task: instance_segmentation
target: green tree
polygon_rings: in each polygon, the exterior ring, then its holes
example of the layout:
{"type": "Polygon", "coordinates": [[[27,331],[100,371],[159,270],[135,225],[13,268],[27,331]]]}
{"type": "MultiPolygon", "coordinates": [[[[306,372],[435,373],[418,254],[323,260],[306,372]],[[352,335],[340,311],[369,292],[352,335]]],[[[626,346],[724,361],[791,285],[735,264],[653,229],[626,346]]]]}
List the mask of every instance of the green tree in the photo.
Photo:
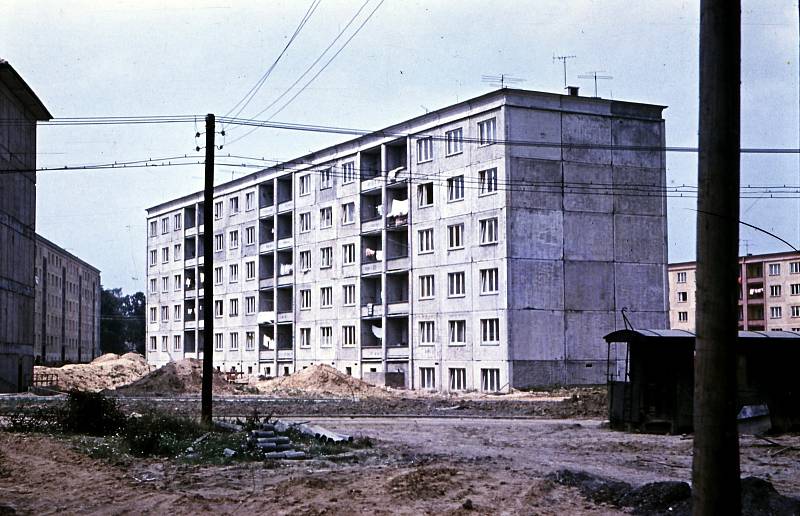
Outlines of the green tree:
{"type": "Polygon", "coordinates": [[[142,292],[137,292],[131,295],[122,295],[121,288],[109,289],[104,288],[101,292],[101,306],[100,345],[102,353],[114,353],[121,354],[129,351],[132,346],[139,352],[143,354],[145,350],[145,316],[146,298],[142,292]]]}

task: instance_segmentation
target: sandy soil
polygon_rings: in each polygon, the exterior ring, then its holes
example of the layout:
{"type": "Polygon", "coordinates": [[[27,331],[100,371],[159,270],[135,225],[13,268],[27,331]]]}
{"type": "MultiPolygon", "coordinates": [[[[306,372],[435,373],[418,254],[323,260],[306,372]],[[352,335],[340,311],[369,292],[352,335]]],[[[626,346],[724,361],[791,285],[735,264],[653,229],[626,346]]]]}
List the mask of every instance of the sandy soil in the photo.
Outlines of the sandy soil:
{"type": "Polygon", "coordinates": [[[121,356],[111,353],[101,356],[86,364],[70,364],[59,367],[34,366],[34,374],[54,374],[57,379],[57,388],[64,391],[75,389],[93,391],[99,391],[105,389],[113,389],[133,382],[148,374],[150,367],[143,356],[133,353],[127,353],[121,356]]]}

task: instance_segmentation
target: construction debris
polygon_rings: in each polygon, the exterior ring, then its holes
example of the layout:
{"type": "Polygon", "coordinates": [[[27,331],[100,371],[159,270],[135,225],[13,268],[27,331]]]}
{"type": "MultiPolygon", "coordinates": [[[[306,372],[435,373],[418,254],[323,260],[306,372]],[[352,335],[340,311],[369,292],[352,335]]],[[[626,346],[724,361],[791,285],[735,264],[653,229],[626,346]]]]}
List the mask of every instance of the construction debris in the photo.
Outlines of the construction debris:
{"type": "Polygon", "coordinates": [[[305,423],[291,423],[277,420],[274,427],[279,429],[283,432],[287,431],[292,428],[305,435],[313,437],[324,442],[353,442],[353,437],[349,435],[335,433],[320,426],[316,425],[309,425],[305,423]]]}

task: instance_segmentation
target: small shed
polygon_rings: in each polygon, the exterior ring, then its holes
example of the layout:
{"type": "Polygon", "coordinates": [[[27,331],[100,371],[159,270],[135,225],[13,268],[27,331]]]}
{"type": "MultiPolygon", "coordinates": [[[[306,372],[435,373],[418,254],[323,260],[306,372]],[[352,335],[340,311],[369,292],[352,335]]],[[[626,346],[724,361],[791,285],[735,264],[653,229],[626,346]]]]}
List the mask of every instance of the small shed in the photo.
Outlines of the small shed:
{"type": "MultiPolygon", "coordinates": [[[[614,429],[650,432],[678,433],[691,432],[693,424],[694,364],[695,334],[684,330],[640,330],[626,329],[613,332],[604,337],[608,345],[609,358],[607,375],[610,425],[614,429]]],[[[738,409],[745,407],[764,407],[768,409],[771,426],[774,431],[783,432],[800,429],[800,376],[797,371],[800,364],[800,333],[784,331],[739,331],[736,341],[731,343],[737,347],[737,397],[738,409]]]]}

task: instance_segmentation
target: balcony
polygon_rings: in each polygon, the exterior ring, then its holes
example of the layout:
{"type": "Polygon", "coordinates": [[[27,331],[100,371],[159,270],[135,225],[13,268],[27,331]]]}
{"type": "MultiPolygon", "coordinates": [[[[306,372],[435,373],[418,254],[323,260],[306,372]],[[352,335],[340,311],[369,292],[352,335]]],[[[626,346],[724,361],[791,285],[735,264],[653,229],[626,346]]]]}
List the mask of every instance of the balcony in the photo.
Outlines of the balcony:
{"type": "Polygon", "coordinates": [[[395,317],[387,319],[386,336],[386,344],[387,348],[408,348],[409,344],[409,323],[408,317],[395,317]]]}
{"type": "Polygon", "coordinates": [[[261,290],[274,288],[275,286],[275,282],[274,278],[261,278],[263,279],[259,279],[259,289],[261,290]]]}
{"type": "Polygon", "coordinates": [[[396,359],[394,360],[409,359],[409,349],[408,345],[403,347],[387,347],[386,354],[387,352],[387,359],[396,359]]]}
{"type": "Polygon", "coordinates": [[[406,300],[406,302],[400,302],[387,304],[387,316],[403,315],[407,315],[409,312],[409,304],[406,300]]]}
{"type": "Polygon", "coordinates": [[[267,242],[259,244],[259,252],[260,254],[269,253],[273,252],[275,249],[275,245],[274,241],[269,241],[271,242],[267,242]]]}
{"type": "Polygon", "coordinates": [[[376,304],[369,303],[361,306],[361,317],[366,318],[379,318],[383,316],[384,312],[383,304],[376,304]]]}
{"type": "Polygon", "coordinates": [[[279,349],[277,352],[277,361],[294,361],[294,349],[279,349]]]}
{"type": "Polygon", "coordinates": [[[383,356],[383,351],[381,347],[362,347],[361,352],[361,356],[363,360],[382,360],[383,356]]]}
{"type": "Polygon", "coordinates": [[[387,270],[391,271],[404,270],[410,270],[410,258],[406,256],[387,260],[387,270]]]}
{"type": "Polygon", "coordinates": [[[367,233],[373,233],[380,232],[383,227],[384,223],[382,218],[378,217],[370,220],[362,220],[361,229],[362,234],[367,233]]]}

